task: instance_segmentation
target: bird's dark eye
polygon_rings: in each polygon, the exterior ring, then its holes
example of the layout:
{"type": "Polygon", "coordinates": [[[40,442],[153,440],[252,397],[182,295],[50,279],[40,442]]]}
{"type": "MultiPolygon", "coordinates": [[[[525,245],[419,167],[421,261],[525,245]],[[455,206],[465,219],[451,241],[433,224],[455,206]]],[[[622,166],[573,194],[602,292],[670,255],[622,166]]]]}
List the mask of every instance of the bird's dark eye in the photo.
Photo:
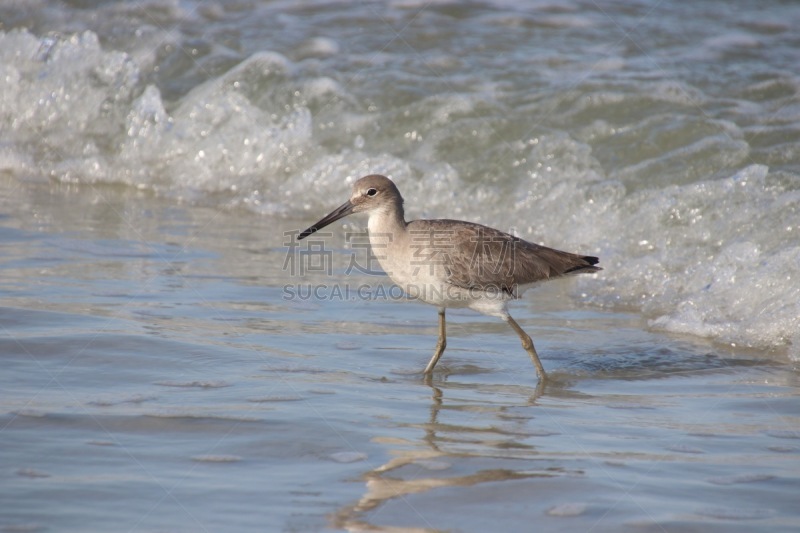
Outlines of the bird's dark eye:
{"type": "Polygon", "coordinates": [[[375,188],[371,188],[366,191],[366,195],[370,197],[372,197],[376,195],[377,194],[377,190],[375,188]]]}

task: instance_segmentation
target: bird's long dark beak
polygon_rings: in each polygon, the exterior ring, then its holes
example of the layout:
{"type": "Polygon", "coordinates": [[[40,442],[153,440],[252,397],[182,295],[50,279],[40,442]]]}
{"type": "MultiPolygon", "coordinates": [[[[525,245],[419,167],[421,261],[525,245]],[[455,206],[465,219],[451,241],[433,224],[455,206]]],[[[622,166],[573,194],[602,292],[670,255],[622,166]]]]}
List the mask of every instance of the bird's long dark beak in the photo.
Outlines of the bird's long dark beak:
{"type": "Polygon", "coordinates": [[[348,201],[302,232],[298,235],[297,239],[301,240],[330,224],[352,213],[355,206],[348,200],[348,201]]]}

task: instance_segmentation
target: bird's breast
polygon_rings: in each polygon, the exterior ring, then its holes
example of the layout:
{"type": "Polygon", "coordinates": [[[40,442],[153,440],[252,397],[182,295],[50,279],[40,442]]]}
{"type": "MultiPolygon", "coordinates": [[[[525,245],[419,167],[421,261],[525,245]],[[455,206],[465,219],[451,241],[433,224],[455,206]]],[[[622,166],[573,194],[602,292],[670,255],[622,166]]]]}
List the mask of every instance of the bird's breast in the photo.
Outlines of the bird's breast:
{"type": "Polygon", "coordinates": [[[447,283],[448,277],[446,266],[442,257],[438,257],[437,251],[425,246],[420,246],[402,232],[390,232],[370,231],[370,242],[373,254],[386,274],[399,286],[409,294],[409,286],[419,287],[426,285],[437,287],[447,283]]]}

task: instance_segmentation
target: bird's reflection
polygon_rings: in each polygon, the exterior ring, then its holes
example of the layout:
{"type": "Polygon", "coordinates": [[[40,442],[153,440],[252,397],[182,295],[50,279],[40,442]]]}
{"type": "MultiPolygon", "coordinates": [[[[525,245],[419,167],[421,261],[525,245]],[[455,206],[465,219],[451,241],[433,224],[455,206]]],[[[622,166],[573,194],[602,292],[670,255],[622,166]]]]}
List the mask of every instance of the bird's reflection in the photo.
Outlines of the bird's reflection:
{"type": "MultiPolygon", "coordinates": [[[[412,426],[423,429],[424,434],[419,441],[399,441],[395,438],[385,440],[394,447],[389,461],[363,474],[367,492],[356,503],[340,509],[331,519],[335,527],[351,531],[394,531],[395,528],[370,523],[367,513],[392,500],[405,500],[408,496],[446,487],[466,487],[484,483],[535,477],[553,477],[553,472],[526,468],[522,471],[500,468],[485,468],[466,475],[449,476],[441,475],[450,470],[452,459],[481,458],[492,459],[502,457],[512,448],[531,454],[532,446],[503,447],[498,441],[505,439],[517,440],[528,435],[500,429],[494,424],[476,427],[439,421],[443,411],[469,412],[475,410],[482,415],[477,417],[484,421],[486,411],[494,411],[493,420],[504,415],[513,422],[515,418],[527,422],[533,415],[510,416],[509,411],[514,408],[534,407],[538,399],[550,388],[560,386],[557,382],[539,383],[535,389],[520,386],[521,400],[512,404],[491,403],[477,406],[454,398],[448,401],[446,391],[468,390],[449,383],[447,373],[437,378],[426,377],[421,384],[430,388],[431,398],[428,422],[412,426]]],[[[400,528],[396,531],[437,531],[432,526],[413,529],[400,528]]]]}

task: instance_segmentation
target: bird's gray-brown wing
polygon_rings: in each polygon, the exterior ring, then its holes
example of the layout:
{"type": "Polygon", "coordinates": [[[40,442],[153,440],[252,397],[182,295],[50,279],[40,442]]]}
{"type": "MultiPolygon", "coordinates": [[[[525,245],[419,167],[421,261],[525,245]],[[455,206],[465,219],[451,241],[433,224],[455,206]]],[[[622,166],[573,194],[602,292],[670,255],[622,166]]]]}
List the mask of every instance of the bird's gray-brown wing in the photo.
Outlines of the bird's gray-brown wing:
{"type": "Polygon", "coordinates": [[[593,266],[599,261],[596,257],[580,255],[561,251],[531,243],[495,229],[475,223],[449,220],[419,220],[409,223],[408,227],[412,250],[418,261],[438,266],[446,276],[449,283],[462,288],[505,292],[515,295],[517,286],[546,280],[569,274],[596,272],[602,268],[593,266]]]}

